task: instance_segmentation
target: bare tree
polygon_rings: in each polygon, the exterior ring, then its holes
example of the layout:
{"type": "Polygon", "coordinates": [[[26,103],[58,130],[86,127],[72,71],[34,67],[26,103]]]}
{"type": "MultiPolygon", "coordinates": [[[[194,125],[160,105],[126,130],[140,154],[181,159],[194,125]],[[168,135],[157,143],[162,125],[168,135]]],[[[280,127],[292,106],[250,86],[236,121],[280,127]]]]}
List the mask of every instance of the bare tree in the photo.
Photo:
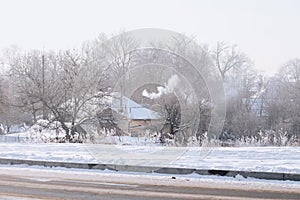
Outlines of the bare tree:
{"type": "Polygon", "coordinates": [[[242,53],[237,50],[237,46],[236,45],[230,46],[227,45],[223,42],[218,42],[215,48],[212,52],[212,57],[216,67],[217,67],[220,73],[223,80],[225,80],[226,76],[230,70],[232,70],[236,68],[240,68],[249,61],[245,54],[242,53]]]}
{"type": "Polygon", "coordinates": [[[226,119],[223,132],[230,135],[234,135],[237,137],[255,135],[259,130],[264,128],[266,111],[266,89],[268,86],[268,82],[263,75],[258,73],[249,67],[247,70],[239,72],[239,76],[232,80],[228,78],[227,83],[229,85],[226,89],[231,91],[228,91],[227,100],[227,108],[226,119]],[[228,83],[228,81],[237,81],[239,84],[233,83],[228,83]]]}
{"type": "Polygon", "coordinates": [[[126,86],[125,82],[129,83],[130,79],[129,74],[125,74],[129,72],[130,65],[131,67],[134,52],[138,46],[138,42],[128,33],[124,32],[120,32],[119,34],[113,36],[103,44],[101,46],[105,49],[106,53],[107,59],[110,62],[108,67],[110,79],[112,81],[109,85],[115,85],[116,81],[119,82],[120,89],[119,94],[120,92],[120,112],[123,112],[123,96],[126,92],[126,86]]]}
{"type": "Polygon", "coordinates": [[[295,59],[288,61],[280,70],[281,73],[276,76],[273,80],[271,86],[268,91],[268,94],[270,97],[268,112],[269,112],[269,126],[277,130],[282,128],[287,131],[291,135],[298,135],[300,128],[300,114],[299,116],[300,102],[300,59],[295,59]]]}
{"type": "MultiPolygon", "coordinates": [[[[191,136],[196,136],[200,131],[202,135],[207,131],[210,117],[210,109],[207,109],[210,100],[209,92],[206,83],[202,77],[208,74],[214,74],[209,59],[209,55],[204,47],[202,48],[194,44],[194,39],[187,39],[187,37],[179,37],[174,39],[174,41],[170,43],[152,44],[158,48],[140,49],[133,53],[133,65],[142,66],[151,63],[151,69],[144,70],[144,79],[149,79],[150,76],[153,82],[161,83],[162,88],[166,86],[161,81],[169,78],[174,75],[174,71],[176,71],[180,83],[176,86],[174,91],[170,93],[162,95],[158,100],[157,103],[161,105],[161,112],[165,119],[164,125],[162,131],[162,141],[169,137],[174,139],[178,145],[186,145],[191,136]],[[187,80],[194,84],[189,84],[185,81],[187,80]],[[200,121],[200,111],[202,115],[200,121]]],[[[149,89],[156,93],[159,91],[155,89],[149,89]]]]}
{"type": "Polygon", "coordinates": [[[6,102],[6,96],[4,90],[4,86],[2,76],[0,78],[0,113],[3,112],[4,106],[5,100],[6,102]]]}
{"type": "Polygon", "coordinates": [[[292,82],[298,84],[299,84],[300,80],[300,60],[299,58],[295,58],[290,60],[281,68],[282,76],[286,82],[292,82]]]}
{"type": "Polygon", "coordinates": [[[17,107],[21,108],[25,112],[31,112],[34,123],[37,119],[37,116],[42,108],[42,103],[39,97],[42,93],[43,84],[41,63],[42,63],[42,51],[32,51],[25,54],[18,53],[10,56],[8,59],[8,63],[10,67],[9,75],[11,82],[10,86],[15,92],[14,97],[15,95],[15,101],[11,102],[11,105],[17,107]]]}
{"type": "Polygon", "coordinates": [[[47,119],[52,121],[54,120],[59,121],[66,133],[66,137],[67,141],[74,141],[74,136],[78,125],[91,117],[96,115],[97,103],[96,98],[101,97],[100,87],[104,77],[103,68],[100,61],[90,55],[94,53],[86,49],[86,51],[74,50],[63,51],[57,54],[48,52],[33,51],[23,56],[14,59],[11,66],[11,76],[15,79],[21,99],[20,107],[27,107],[34,113],[38,112],[41,113],[41,109],[44,105],[48,111],[47,119]]]}
{"type": "Polygon", "coordinates": [[[12,82],[9,80],[7,76],[3,75],[2,75],[0,83],[0,94],[1,98],[0,105],[0,124],[2,124],[5,129],[4,131],[8,133],[11,132],[11,128],[13,125],[17,125],[24,124],[24,123],[29,124],[31,123],[30,116],[19,107],[14,106],[16,103],[16,98],[15,93],[12,82]]]}

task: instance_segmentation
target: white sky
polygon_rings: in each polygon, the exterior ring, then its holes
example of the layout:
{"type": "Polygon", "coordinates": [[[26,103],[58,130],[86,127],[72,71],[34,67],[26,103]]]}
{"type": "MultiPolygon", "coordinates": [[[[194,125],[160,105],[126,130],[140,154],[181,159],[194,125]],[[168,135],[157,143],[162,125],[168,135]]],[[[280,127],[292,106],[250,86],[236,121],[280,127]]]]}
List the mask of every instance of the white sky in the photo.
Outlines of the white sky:
{"type": "Polygon", "coordinates": [[[189,35],[195,35],[200,43],[214,44],[218,41],[223,41],[230,44],[236,44],[254,61],[257,68],[272,73],[280,66],[288,60],[295,57],[300,57],[300,0],[198,0],[109,0],[105,1],[81,0],[0,0],[0,50],[15,44],[25,50],[35,48],[58,49],[75,47],[84,41],[94,39],[101,31],[109,34],[124,30],[129,30],[141,28],[165,28],[189,35]]]}

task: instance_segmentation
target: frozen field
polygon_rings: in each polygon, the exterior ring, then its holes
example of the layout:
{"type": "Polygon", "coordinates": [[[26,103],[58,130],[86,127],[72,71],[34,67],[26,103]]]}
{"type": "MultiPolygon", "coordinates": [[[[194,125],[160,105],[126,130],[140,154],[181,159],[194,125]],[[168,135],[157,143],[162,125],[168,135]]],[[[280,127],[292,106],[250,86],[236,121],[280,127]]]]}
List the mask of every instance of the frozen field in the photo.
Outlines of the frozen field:
{"type": "Polygon", "coordinates": [[[112,145],[98,145],[92,146],[84,144],[37,144],[15,143],[0,143],[0,158],[6,158],[55,161],[72,162],[81,162],[115,164],[133,164],[151,166],[167,166],[206,169],[216,169],[239,170],[278,172],[295,173],[300,174],[300,147],[246,147],[242,148],[238,147],[224,147],[212,148],[206,156],[203,156],[203,149],[194,147],[186,148],[166,148],[153,146],[153,147],[132,146],[112,145]]]}

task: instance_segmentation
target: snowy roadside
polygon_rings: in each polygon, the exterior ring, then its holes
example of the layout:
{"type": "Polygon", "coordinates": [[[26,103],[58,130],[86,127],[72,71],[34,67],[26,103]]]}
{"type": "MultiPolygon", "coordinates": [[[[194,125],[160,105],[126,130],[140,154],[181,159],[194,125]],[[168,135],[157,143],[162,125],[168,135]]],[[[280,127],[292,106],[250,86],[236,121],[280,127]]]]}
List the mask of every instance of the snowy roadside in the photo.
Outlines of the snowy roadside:
{"type": "MultiPolygon", "coordinates": [[[[169,163],[168,167],[192,168],[201,169],[235,170],[266,172],[275,172],[300,174],[300,147],[223,147],[213,148],[211,152],[204,158],[202,158],[198,155],[202,148],[191,147],[185,149],[182,154],[175,160],[169,163]]],[[[13,143],[0,143],[0,158],[34,160],[83,163],[101,163],[99,156],[95,156],[85,144],[72,144],[68,143],[60,144],[55,143],[37,144],[13,143]]],[[[134,158],[136,154],[147,155],[148,148],[144,147],[126,146],[113,146],[119,149],[124,150],[122,156],[123,160],[129,160],[134,158]]],[[[143,159],[139,159],[140,163],[146,165],[150,162],[146,155],[143,159]]],[[[110,156],[110,150],[101,147],[101,151],[107,153],[106,157],[110,156]]],[[[124,164],[117,160],[111,160],[110,163],[104,163],[107,164],[124,164]]],[[[159,147],[151,147],[152,150],[159,147]]]]}
{"type": "Polygon", "coordinates": [[[190,185],[192,186],[198,184],[206,184],[211,187],[215,187],[215,184],[231,187],[235,187],[239,188],[244,187],[248,189],[252,187],[258,187],[261,189],[280,189],[278,190],[292,189],[296,191],[300,191],[300,184],[296,181],[289,181],[269,180],[250,178],[245,178],[241,176],[232,177],[216,176],[213,175],[207,176],[195,174],[183,175],[162,174],[154,173],[132,172],[119,172],[107,170],[87,169],[70,169],[58,167],[50,168],[39,166],[32,166],[22,165],[14,166],[0,165],[1,174],[12,175],[16,175],[20,177],[27,177],[27,174],[30,174],[30,179],[35,179],[36,176],[39,181],[48,181],[53,180],[53,173],[58,179],[79,178],[85,178],[90,181],[99,178],[103,181],[114,182],[118,182],[121,178],[133,184],[138,180],[142,183],[147,184],[151,183],[152,184],[179,184],[183,186],[190,185]]]}

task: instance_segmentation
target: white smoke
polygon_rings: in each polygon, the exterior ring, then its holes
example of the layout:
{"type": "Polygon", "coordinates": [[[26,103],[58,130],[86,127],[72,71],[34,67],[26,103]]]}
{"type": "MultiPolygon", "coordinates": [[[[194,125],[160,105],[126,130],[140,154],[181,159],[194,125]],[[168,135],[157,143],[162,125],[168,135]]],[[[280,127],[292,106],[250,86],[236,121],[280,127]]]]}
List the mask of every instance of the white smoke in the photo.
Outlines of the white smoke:
{"type": "Polygon", "coordinates": [[[153,92],[149,93],[146,89],[142,91],[142,96],[152,99],[156,99],[160,97],[164,94],[169,94],[173,92],[174,92],[175,89],[179,82],[179,77],[176,75],[172,75],[165,84],[164,86],[158,86],[157,89],[158,92],[157,93],[153,92]]]}

